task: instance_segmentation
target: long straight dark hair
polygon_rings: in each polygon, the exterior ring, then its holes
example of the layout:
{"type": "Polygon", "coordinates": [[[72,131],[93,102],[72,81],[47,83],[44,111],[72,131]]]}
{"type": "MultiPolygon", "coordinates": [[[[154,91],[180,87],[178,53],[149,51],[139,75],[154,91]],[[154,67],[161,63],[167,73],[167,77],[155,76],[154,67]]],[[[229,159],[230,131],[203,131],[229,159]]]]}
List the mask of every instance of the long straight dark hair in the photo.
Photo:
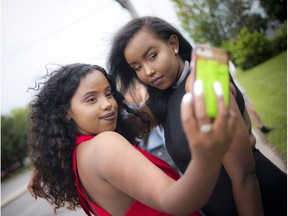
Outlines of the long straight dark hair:
{"type": "MultiPolygon", "coordinates": [[[[191,45],[183,36],[177,29],[167,22],[157,17],[147,16],[133,19],[121,28],[116,34],[113,41],[108,60],[108,71],[117,81],[119,80],[121,84],[121,91],[124,92],[129,88],[134,86],[135,81],[140,81],[137,76],[135,71],[130,67],[126,60],[124,56],[124,50],[127,44],[132,37],[143,28],[147,28],[149,30],[159,38],[164,41],[168,41],[171,35],[176,35],[179,40],[179,53],[180,57],[184,60],[190,61],[191,57],[192,47],[191,45]]],[[[159,124],[163,124],[166,118],[168,99],[173,91],[172,87],[165,90],[160,90],[153,87],[147,86],[147,90],[149,95],[148,104],[156,118],[159,124]]]]}

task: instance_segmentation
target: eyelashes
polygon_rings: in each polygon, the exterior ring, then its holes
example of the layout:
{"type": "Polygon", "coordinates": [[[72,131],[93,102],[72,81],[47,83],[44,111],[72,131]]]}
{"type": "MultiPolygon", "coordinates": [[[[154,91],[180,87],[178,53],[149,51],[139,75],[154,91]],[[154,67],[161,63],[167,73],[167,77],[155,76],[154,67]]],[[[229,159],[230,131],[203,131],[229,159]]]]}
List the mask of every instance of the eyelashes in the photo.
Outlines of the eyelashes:
{"type": "MultiPolygon", "coordinates": [[[[154,61],[157,57],[158,54],[157,53],[153,53],[149,56],[148,61],[149,62],[150,62],[154,61]]],[[[139,65],[134,66],[130,66],[133,70],[137,72],[141,71],[142,67],[140,63],[139,65]]]]}

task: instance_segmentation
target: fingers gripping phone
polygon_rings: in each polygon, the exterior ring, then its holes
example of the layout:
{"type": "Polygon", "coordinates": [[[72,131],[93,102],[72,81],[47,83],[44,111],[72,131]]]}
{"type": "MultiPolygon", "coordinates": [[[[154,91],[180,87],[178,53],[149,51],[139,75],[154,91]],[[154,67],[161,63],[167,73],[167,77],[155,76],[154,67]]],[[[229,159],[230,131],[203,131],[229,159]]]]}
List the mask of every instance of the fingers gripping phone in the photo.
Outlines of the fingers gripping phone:
{"type": "Polygon", "coordinates": [[[214,119],[217,115],[218,109],[216,96],[214,92],[213,85],[214,81],[218,81],[221,83],[223,90],[223,95],[225,104],[228,108],[229,102],[229,70],[228,63],[229,59],[228,55],[224,50],[201,45],[198,45],[193,49],[191,65],[192,71],[194,78],[193,80],[199,80],[199,79],[203,81],[204,94],[206,110],[208,116],[214,119]]]}

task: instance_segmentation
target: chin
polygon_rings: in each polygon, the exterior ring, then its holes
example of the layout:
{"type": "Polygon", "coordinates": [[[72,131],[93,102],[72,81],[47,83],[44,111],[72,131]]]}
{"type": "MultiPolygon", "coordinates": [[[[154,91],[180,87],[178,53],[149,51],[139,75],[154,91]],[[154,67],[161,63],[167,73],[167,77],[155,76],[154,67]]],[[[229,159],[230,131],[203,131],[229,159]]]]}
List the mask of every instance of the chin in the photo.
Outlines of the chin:
{"type": "Polygon", "coordinates": [[[166,86],[161,86],[155,87],[160,90],[165,90],[169,88],[171,86],[168,86],[164,85],[166,86]]]}
{"type": "Polygon", "coordinates": [[[108,129],[106,130],[109,131],[115,131],[116,129],[116,124],[114,125],[108,129]]]}

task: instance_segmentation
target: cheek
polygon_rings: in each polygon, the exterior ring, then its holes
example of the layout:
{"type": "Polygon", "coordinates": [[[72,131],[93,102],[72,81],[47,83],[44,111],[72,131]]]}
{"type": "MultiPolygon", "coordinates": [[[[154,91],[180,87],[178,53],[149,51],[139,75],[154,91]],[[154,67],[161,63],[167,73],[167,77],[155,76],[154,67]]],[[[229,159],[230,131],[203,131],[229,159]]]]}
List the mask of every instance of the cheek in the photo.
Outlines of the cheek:
{"type": "Polygon", "coordinates": [[[142,72],[140,72],[136,73],[136,75],[140,81],[144,83],[145,84],[147,84],[147,77],[144,71],[142,72]]]}
{"type": "Polygon", "coordinates": [[[113,97],[110,102],[116,111],[117,109],[118,111],[118,104],[115,98],[113,97]]]}
{"type": "Polygon", "coordinates": [[[166,51],[168,52],[167,55],[166,54],[163,58],[164,60],[162,61],[165,61],[165,64],[163,64],[163,68],[164,66],[166,70],[178,70],[179,63],[177,58],[174,53],[166,51]]]}

